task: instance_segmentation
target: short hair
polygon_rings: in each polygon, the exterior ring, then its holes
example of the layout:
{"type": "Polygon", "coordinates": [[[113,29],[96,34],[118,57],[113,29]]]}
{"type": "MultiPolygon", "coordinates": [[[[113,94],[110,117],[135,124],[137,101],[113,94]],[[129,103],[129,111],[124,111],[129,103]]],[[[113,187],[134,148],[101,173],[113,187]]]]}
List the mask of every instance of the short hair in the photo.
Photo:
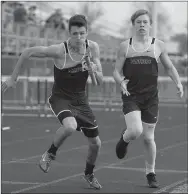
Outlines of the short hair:
{"type": "Polygon", "coordinates": [[[86,28],[87,31],[87,21],[85,16],[84,15],[80,15],[79,14],[72,16],[69,20],[69,32],[72,26],[84,27],[83,26],[86,28]]]}
{"type": "Polygon", "coordinates": [[[137,18],[142,15],[148,15],[150,20],[150,24],[152,24],[152,18],[150,13],[149,12],[149,11],[142,9],[141,9],[137,11],[131,16],[131,21],[133,25],[136,19],[137,18]]]}

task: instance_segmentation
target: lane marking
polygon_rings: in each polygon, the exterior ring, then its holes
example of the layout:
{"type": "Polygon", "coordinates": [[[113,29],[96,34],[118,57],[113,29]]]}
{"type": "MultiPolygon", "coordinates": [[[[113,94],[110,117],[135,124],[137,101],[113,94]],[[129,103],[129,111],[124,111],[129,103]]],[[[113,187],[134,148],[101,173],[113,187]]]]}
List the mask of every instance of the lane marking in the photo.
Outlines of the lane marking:
{"type": "Polygon", "coordinates": [[[12,129],[9,127],[11,126],[5,126],[7,127],[2,127],[3,132],[4,131],[12,129]]]}
{"type": "Polygon", "coordinates": [[[177,185],[187,182],[188,180],[186,177],[185,179],[184,179],[180,181],[174,182],[174,183],[164,187],[161,189],[154,192],[152,193],[162,193],[168,190],[169,189],[170,189],[177,186],[177,185]]]}
{"type": "MultiPolygon", "coordinates": [[[[40,157],[42,156],[40,155],[34,155],[36,156],[27,157],[27,158],[16,159],[9,161],[5,161],[1,163],[3,164],[9,164],[21,161],[25,161],[33,159],[40,157]]],[[[65,153],[67,152],[76,150],[86,148],[89,146],[87,145],[83,145],[81,146],[72,148],[65,150],[63,150],[59,151],[59,155],[61,153],[65,153]]],[[[188,124],[179,124],[181,125],[177,125],[170,128],[163,128],[159,130],[159,132],[161,131],[170,130],[174,128],[180,127],[185,125],[185,126],[188,124]]],[[[106,144],[110,142],[114,142],[118,140],[120,138],[114,138],[116,139],[106,140],[108,141],[103,141],[102,144],[106,144]]],[[[44,138],[48,137],[49,136],[45,136],[44,138]]],[[[40,140],[40,137],[39,138],[40,140]]]]}
{"type": "Polygon", "coordinates": [[[2,143],[2,145],[0,146],[4,147],[12,145],[17,143],[21,143],[29,141],[38,140],[42,139],[46,139],[54,135],[52,133],[51,135],[47,135],[39,137],[33,137],[23,140],[18,140],[2,143]]]}
{"type": "MultiPolygon", "coordinates": [[[[25,158],[10,160],[12,161],[5,161],[1,163],[3,164],[7,164],[16,163],[21,161],[25,161],[37,158],[39,158],[43,155],[41,154],[42,155],[37,155],[25,158]]],[[[88,148],[88,145],[82,145],[82,146],[70,148],[71,149],[63,150],[59,151],[59,155],[61,153],[64,153],[72,151],[81,149],[88,148]]],[[[103,141],[102,145],[103,144],[107,144],[108,143],[117,141],[119,138],[114,138],[116,139],[106,140],[108,141],[103,141]]]]}
{"type": "MultiPolygon", "coordinates": [[[[11,192],[12,194],[17,193],[21,193],[26,191],[30,191],[35,189],[47,186],[52,184],[57,183],[68,180],[72,178],[73,178],[83,175],[83,171],[82,173],[80,173],[69,176],[59,179],[58,179],[48,182],[33,186],[29,187],[14,191],[11,192]]],[[[94,171],[95,172],[105,168],[108,166],[112,166],[124,163],[125,162],[133,160],[139,158],[143,157],[145,155],[138,155],[140,156],[133,157],[126,160],[124,160],[120,162],[119,161],[114,163],[112,163],[106,166],[96,168],[94,171]]],[[[159,150],[159,152],[170,149],[175,147],[180,146],[188,142],[186,141],[187,142],[183,142],[176,144],[171,145],[159,150]]]]}
{"type": "Polygon", "coordinates": [[[33,184],[34,185],[41,184],[43,183],[35,182],[37,183],[29,182],[24,182],[10,181],[1,181],[3,185],[4,184],[17,184],[15,185],[22,184],[20,185],[29,184],[33,184]]]}
{"type": "MultiPolygon", "coordinates": [[[[134,171],[145,172],[145,168],[135,168],[127,167],[113,166],[108,166],[104,168],[119,170],[127,170],[134,171]]],[[[185,174],[188,173],[188,171],[178,170],[174,170],[166,169],[168,170],[162,169],[155,169],[156,172],[165,173],[181,173],[185,174]]]]}
{"type": "Polygon", "coordinates": [[[173,189],[170,193],[188,193],[188,184],[185,184],[181,185],[173,189]]]}

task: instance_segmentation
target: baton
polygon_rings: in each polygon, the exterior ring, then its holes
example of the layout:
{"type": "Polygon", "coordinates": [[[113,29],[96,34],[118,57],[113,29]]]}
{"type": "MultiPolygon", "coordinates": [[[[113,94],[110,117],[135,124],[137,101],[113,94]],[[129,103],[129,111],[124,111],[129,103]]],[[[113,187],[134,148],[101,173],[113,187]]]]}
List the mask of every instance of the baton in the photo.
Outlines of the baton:
{"type": "MultiPolygon", "coordinates": [[[[93,85],[96,85],[94,86],[98,85],[97,82],[96,78],[94,73],[90,74],[90,75],[93,85]]],[[[91,67],[90,63],[90,59],[89,56],[86,56],[85,59],[86,62],[89,67],[91,67]]]]}

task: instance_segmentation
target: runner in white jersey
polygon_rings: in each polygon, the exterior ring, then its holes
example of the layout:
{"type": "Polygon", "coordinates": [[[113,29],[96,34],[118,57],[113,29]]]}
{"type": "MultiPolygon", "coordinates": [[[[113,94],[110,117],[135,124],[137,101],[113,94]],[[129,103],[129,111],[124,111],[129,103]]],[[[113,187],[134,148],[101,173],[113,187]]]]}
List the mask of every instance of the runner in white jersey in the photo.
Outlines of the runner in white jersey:
{"type": "Polygon", "coordinates": [[[132,15],[131,20],[134,32],[131,38],[121,43],[115,67],[113,74],[115,81],[119,84],[122,91],[123,111],[126,124],[126,128],[116,146],[116,154],[119,159],[124,158],[127,152],[127,148],[130,142],[138,138],[142,133],[143,135],[145,150],[145,154],[146,176],[149,187],[155,188],[159,186],[159,185],[156,179],[155,167],[156,153],[156,146],[154,136],[155,127],[158,120],[158,90],[157,86],[158,72],[158,60],[160,60],[169,75],[175,83],[180,97],[183,97],[183,88],[177,71],[169,58],[163,42],[153,37],[149,36],[152,20],[149,12],[145,10],[138,10],[132,15]]]}

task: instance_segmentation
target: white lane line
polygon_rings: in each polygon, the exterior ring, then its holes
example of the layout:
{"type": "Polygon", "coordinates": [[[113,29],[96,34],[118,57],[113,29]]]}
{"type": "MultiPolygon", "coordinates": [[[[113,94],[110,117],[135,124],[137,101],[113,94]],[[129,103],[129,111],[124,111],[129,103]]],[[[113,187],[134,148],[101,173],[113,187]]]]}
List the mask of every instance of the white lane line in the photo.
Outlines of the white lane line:
{"type": "MultiPolygon", "coordinates": [[[[164,148],[158,150],[157,153],[158,154],[162,152],[162,153],[167,150],[180,146],[185,145],[183,144],[187,144],[187,141],[185,141],[180,143],[179,143],[168,146],[164,148]]],[[[116,166],[118,164],[123,164],[124,162],[131,161],[134,159],[137,159],[142,157],[146,155],[142,154],[143,155],[139,155],[134,157],[129,158],[118,163],[113,163],[107,166],[116,166]]]]}
{"type": "MultiPolygon", "coordinates": [[[[5,161],[1,163],[3,164],[8,164],[17,162],[21,161],[25,161],[41,157],[41,155],[36,155],[34,156],[33,156],[25,158],[20,159],[16,159],[9,161],[5,161]]],[[[63,153],[76,150],[86,148],[89,146],[87,145],[82,145],[82,146],[71,148],[66,150],[62,150],[58,153],[63,153]]],[[[177,125],[170,128],[162,128],[158,131],[160,132],[161,131],[172,130],[170,129],[181,127],[185,125],[185,126],[188,124],[179,124],[181,125],[177,125]]],[[[102,144],[107,144],[107,143],[116,141],[120,138],[114,138],[116,139],[106,140],[108,141],[103,141],[102,144]]]]}
{"type": "Polygon", "coordinates": [[[17,143],[21,143],[29,141],[37,140],[49,138],[50,137],[54,135],[52,134],[50,135],[49,135],[38,137],[33,137],[23,140],[17,140],[3,143],[2,144],[1,146],[3,147],[12,145],[17,143]]]}
{"type": "Polygon", "coordinates": [[[11,126],[5,126],[7,127],[2,127],[3,132],[4,131],[12,129],[9,127],[11,126]]]}
{"type": "MultiPolygon", "coordinates": [[[[39,188],[47,186],[52,184],[61,182],[66,180],[70,180],[69,179],[83,175],[83,171],[82,173],[75,174],[70,176],[55,180],[48,182],[33,186],[18,190],[10,192],[13,194],[16,193],[20,193],[33,190],[37,188],[39,188]]],[[[112,163],[106,166],[96,168],[95,171],[95,172],[105,168],[109,166],[112,166],[124,163],[125,162],[133,160],[139,158],[143,157],[145,155],[138,155],[140,156],[133,157],[126,160],[124,160],[120,162],[119,161],[114,163],[112,163]]],[[[159,150],[159,152],[170,149],[175,147],[180,146],[188,142],[186,141],[187,142],[182,142],[177,144],[171,145],[159,150]]]]}
{"type": "Polygon", "coordinates": [[[175,125],[171,127],[166,128],[162,128],[158,130],[160,131],[166,131],[179,127],[186,127],[188,124],[186,122],[185,124],[175,125]]]}
{"type": "Polygon", "coordinates": [[[185,179],[184,179],[180,181],[174,182],[174,183],[164,187],[161,189],[154,192],[152,193],[162,193],[174,187],[175,187],[180,184],[187,182],[188,180],[186,177],[185,179]]]}
{"type": "MultiPolygon", "coordinates": [[[[134,171],[145,172],[145,168],[135,168],[127,167],[113,166],[107,166],[106,168],[110,169],[121,170],[127,170],[134,171]]],[[[162,169],[155,169],[156,172],[165,173],[181,173],[185,174],[188,173],[188,171],[178,170],[174,170],[166,169],[168,170],[162,169]]]]}
{"type": "Polygon", "coordinates": [[[39,115],[40,114],[36,114],[26,113],[28,114],[22,113],[2,113],[2,116],[8,116],[17,117],[15,116],[22,117],[38,117],[39,115]]]}
{"type": "Polygon", "coordinates": [[[25,184],[29,184],[34,185],[41,184],[43,183],[35,182],[37,183],[31,182],[24,182],[10,181],[1,181],[3,185],[4,184],[14,184],[18,185],[19,184],[24,185],[25,184]]]}
{"type": "MultiPolygon", "coordinates": [[[[16,163],[21,161],[25,161],[41,157],[43,155],[41,154],[42,155],[37,155],[25,158],[19,159],[15,159],[10,161],[6,161],[2,162],[3,166],[5,164],[16,163]]],[[[71,149],[63,150],[59,151],[59,155],[61,153],[71,152],[69,151],[77,150],[81,149],[88,148],[88,145],[82,145],[82,146],[70,148],[71,149]]],[[[114,138],[116,139],[106,140],[108,141],[103,141],[102,145],[103,144],[106,144],[112,142],[114,142],[118,140],[118,138],[114,138]]]]}
{"type": "Polygon", "coordinates": [[[188,193],[188,184],[187,183],[185,184],[181,185],[173,189],[170,193],[188,193]]]}

